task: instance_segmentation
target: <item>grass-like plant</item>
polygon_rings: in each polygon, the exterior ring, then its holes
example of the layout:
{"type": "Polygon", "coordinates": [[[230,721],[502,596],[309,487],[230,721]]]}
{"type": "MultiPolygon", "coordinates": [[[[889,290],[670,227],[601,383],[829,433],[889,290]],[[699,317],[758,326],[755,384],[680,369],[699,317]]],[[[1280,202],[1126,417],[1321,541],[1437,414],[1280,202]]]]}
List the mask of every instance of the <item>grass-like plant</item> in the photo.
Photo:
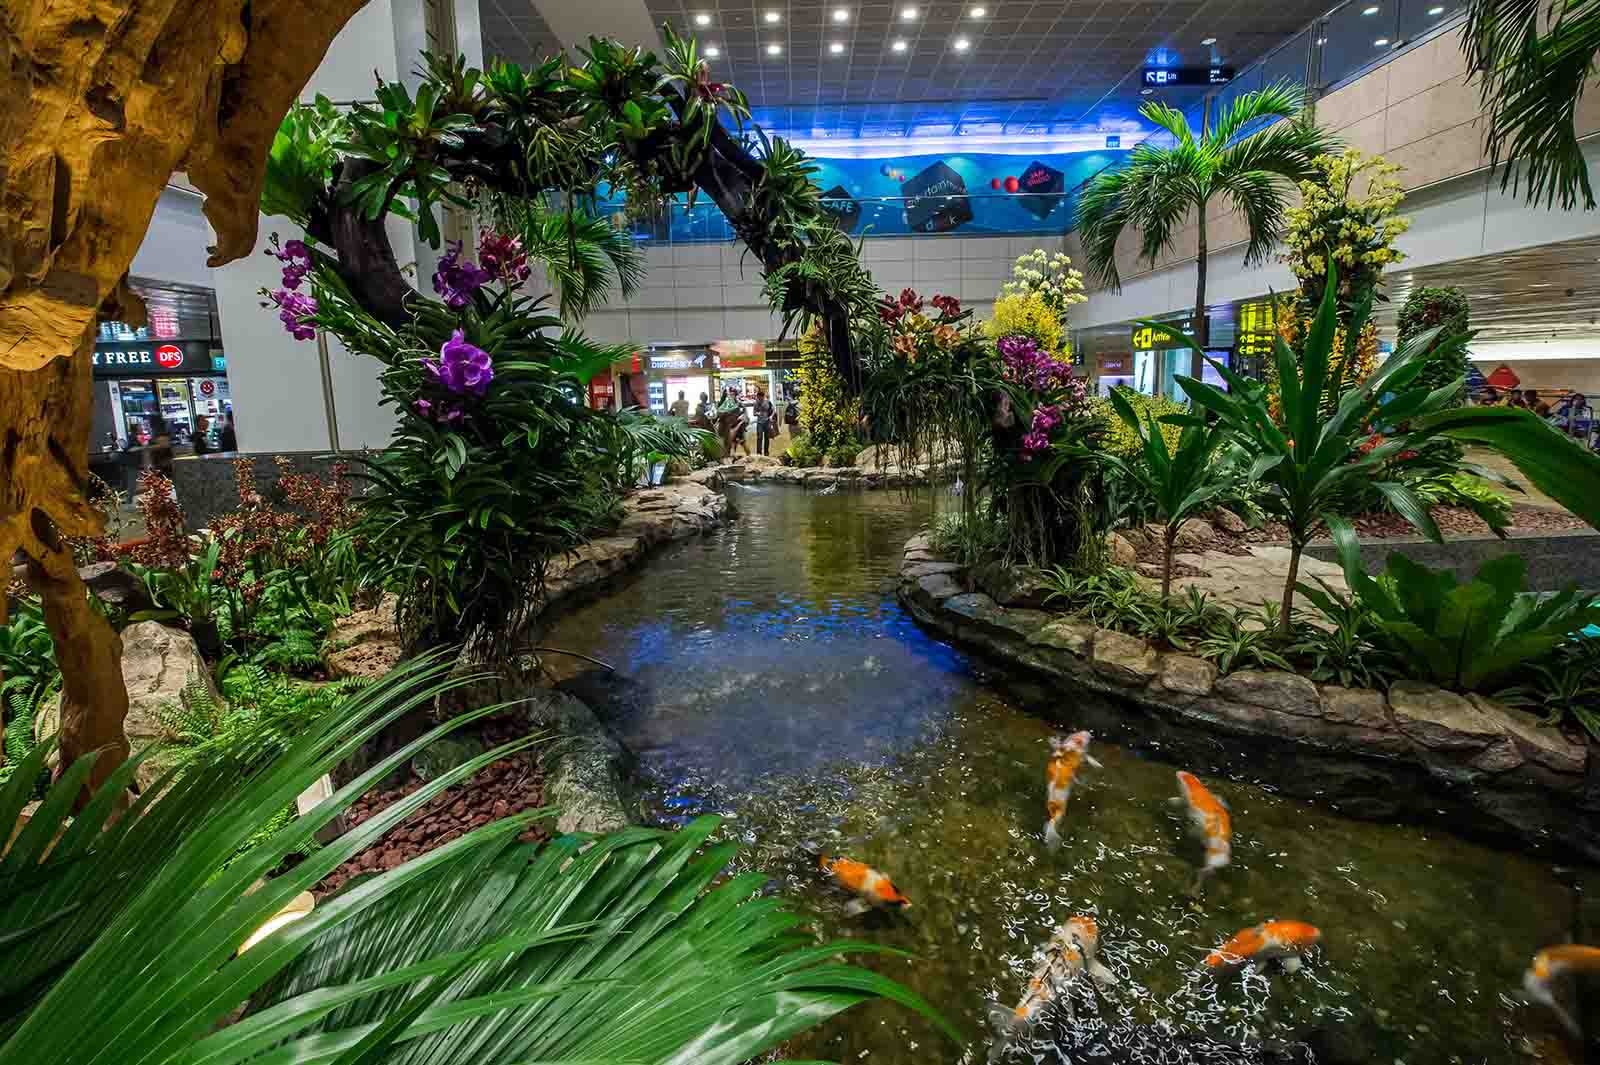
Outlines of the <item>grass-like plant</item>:
{"type": "MultiPolygon", "coordinates": [[[[7,1065],[225,1065],[236,1062],[672,1062],[738,1065],[857,1002],[888,996],[941,1021],[921,999],[884,977],[836,961],[860,945],[797,944],[795,918],[777,898],[759,896],[760,876],[720,880],[734,846],[705,846],[716,819],[699,820],[677,832],[633,828],[601,838],[574,834],[543,845],[516,843],[517,834],[550,811],[536,810],[490,823],[393,870],[359,881],[239,954],[240,945],[294,897],[370,846],[438,793],[534,741],[514,740],[451,769],[321,848],[310,847],[315,832],[414,753],[495,706],[446,722],[372,766],[319,806],[241,852],[261,823],[386,726],[466,679],[446,680],[449,662],[437,656],[404,664],[374,687],[356,693],[268,759],[197,760],[166,775],[120,817],[115,810],[142,754],[123,764],[80,812],[71,811],[95,759],[77,759],[50,791],[0,862],[0,1063],[7,1065]],[[217,1027],[247,1000],[252,1008],[238,1023],[217,1027]],[[285,872],[271,875],[291,852],[307,856],[285,872]]],[[[15,824],[50,744],[42,744],[0,792],[0,824],[15,824]]]]}

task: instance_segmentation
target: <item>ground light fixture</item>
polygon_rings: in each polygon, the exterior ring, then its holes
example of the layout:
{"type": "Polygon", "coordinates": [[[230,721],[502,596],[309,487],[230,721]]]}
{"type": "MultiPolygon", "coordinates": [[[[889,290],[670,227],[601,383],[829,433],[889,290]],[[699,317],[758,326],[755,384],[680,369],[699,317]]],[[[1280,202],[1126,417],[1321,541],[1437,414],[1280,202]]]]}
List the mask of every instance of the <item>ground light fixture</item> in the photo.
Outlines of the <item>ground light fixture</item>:
{"type": "Polygon", "coordinates": [[[289,903],[272,916],[249,936],[239,947],[237,953],[242,954],[275,931],[310,914],[314,910],[315,901],[314,896],[307,890],[295,896],[289,903]]]}
{"type": "Polygon", "coordinates": [[[845,45],[841,42],[831,42],[829,49],[830,53],[835,55],[842,54],[845,50],[845,45]]]}
{"type": "Polygon", "coordinates": [[[770,56],[779,56],[782,52],[782,45],[775,43],[771,43],[766,46],[766,54],[770,56]]]}
{"type": "Polygon", "coordinates": [[[714,59],[720,57],[720,48],[715,45],[708,45],[703,49],[703,54],[708,58],[714,59]]]}
{"type": "Polygon", "coordinates": [[[896,39],[892,45],[892,49],[897,52],[905,52],[908,46],[907,43],[904,39],[896,39]]]}
{"type": "Polygon", "coordinates": [[[834,22],[839,23],[844,23],[848,21],[849,17],[849,11],[845,8],[838,8],[833,11],[832,16],[834,22]]]}
{"type": "Polygon", "coordinates": [[[695,21],[696,25],[703,27],[710,25],[712,20],[710,14],[706,13],[700,13],[695,15],[695,21]]]}

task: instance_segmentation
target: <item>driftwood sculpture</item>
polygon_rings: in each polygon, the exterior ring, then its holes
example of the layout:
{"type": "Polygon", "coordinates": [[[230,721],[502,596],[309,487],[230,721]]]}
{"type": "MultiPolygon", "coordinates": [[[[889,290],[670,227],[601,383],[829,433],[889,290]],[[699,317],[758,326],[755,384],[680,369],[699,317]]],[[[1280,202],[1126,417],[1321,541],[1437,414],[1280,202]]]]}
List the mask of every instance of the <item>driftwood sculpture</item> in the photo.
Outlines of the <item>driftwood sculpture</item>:
{"type": "Polygon", "coordinates": [[[280,122],[341,28],[365,0],[100,0],[2,0],[0,9],[0,201],[0,491],[0,550],[7,559],[21,552],[41,596],[63,674],[61,765],[99,749],[91,788],[129,754],[122,728],[127,709],[117,634],[90,608],[66,539],[100,533],[100,517],[85,499],[92,408],[91,357],[97,324],[103,317],[142,322],[144,309],[126,288],[126,274],[147,230],[162,188],[177,169],[206,195],[205,211],[218,236],[213,266],[238,258],[254,249],[264,159],[280,122]]]}

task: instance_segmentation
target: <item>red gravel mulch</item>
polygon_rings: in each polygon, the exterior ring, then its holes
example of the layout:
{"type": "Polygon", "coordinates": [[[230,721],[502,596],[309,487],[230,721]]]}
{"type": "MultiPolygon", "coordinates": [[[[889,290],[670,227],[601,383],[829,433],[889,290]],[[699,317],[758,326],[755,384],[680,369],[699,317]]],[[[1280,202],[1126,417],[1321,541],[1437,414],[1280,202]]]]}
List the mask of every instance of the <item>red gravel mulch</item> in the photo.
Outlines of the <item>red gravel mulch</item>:
{"type": "MultiPolygon", "coordinates": [[[[1510,532],[1515,533],[1555,533],[1585,530],[1589,527],[1585,522],[1564,511],[1522,504],[1513,506],[1510,532]]],[[[1372,512],[1352,519],[1358,535],[1364,539],[1405,538],[1418,536],[1417,531],[1400,515],[1390,512],[1372,512]]],[[[1466,508],[1442,507],[1434,509],[1432,513],[1442,532],[1458,536],[1488,536],[1493,535],[1486,523],[1466,508]]],[[[1288,542],[1288,529],[1280,523],[1269,522],[1261,528],[1247,531],[1242,538],[1249,543],[1269,543],[1288,542]]],[[[1326,529],[1319,527],[1315,539],[1329,539],[1326,529]]]]}
{"type": "MultiPolygon", "coordinates": [[[[372,846],[336,868],[312,890],[319,899],[340,890],[352,877],[364,873],[390,870],[411,859],[443,845],[484,824],[542,806],[544,781],[533,752],[523,751],[490,764],[461,785],[444,790],[372,846]]],[[[345,816],[348,827],[355,827],[423,786],[424,782],[414,776],[404,786],[364,797],[350,807],[345,816]]],[[[511,726],[490,724],[482,736],[487,744],[496,745],[520,734],[511,726]]],[[[519,835],[521,842],[541,841],[550,838],[544,826],[535,824],[519,835]]]]}

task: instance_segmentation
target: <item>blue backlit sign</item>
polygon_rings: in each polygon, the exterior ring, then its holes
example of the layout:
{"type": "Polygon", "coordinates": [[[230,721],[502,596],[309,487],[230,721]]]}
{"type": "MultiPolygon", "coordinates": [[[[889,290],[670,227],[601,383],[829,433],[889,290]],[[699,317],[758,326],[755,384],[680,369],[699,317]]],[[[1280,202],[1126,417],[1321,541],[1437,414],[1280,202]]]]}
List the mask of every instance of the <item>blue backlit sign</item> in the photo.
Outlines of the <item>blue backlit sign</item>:
{"type": "Polygon", "coordinates": [[[1177,86],[1215,86],[1230,83],[1234,76],[1234,68],[1221,66],[1183,67],[1172,68],[1146,67],[1143,71],[1143,85],[1156,87],[1177,86]]]}

